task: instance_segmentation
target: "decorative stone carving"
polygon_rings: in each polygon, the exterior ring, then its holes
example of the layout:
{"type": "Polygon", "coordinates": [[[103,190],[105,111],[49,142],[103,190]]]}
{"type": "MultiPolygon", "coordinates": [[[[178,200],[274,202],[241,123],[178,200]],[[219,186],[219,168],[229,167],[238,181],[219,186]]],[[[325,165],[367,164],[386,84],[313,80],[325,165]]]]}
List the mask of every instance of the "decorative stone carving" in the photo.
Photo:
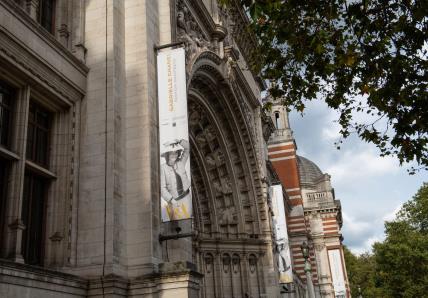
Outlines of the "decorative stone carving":
{"type": "Polygon", "coordinates": [[[221,178],[222,189],[222,193],[224,194],[228,194],[232,193],[232,189],[230,179],[228,177],[225,177],[221,178]]]}
{"type": "Polygon", "coordinates": [[[191,126],[195,126],[199,124],[197,123],[199,123],[201,119],[201,115],[200,112],[195,110],[195,111],[192,112],[189,117],[189,125],[191,126]]]}
{"type": "Polygon", "coordinates": [[[48,238],[53,242],[59,242],[64,238],[61,234],[60,232],[56,232],[51,236],[48,238]]]}
{"type": "Polygon", "coordinates": [[[218,196],[222,194],[222,188],[221,183],[217,180],[216,180],[212,182],[212,185],[215,192],[215,195],[218,196]]]}
{"type": "Polygon", "coordinates": [[[245,15],[242,10],[242,6],[237,2],[229,6],[221,5],[219,8],[219,14],[221,21],[223,25],[227,30],[228,34],[224,37],[224,46],[229,46],[235,44],[237,44],[246,61],[250,63],[254,62],[257,58],[257,42],[254,36],[247,29],[249,25],[248,19],[245,15]]]}
{"type": "Polygon", "coordinates": [[[219,12],[220,18],[223,24],[223,26],[227,31],[228,34],[225,35],[223,39],[224,39],[224,46],[228,46],[233,43],[232,42],[232,36],[234,32],[235,24],[231,18],[230,17],[230,9],[226,6],[228,5],[221,5],[219,8],[219,12]]]}
{"type": "Polygon", "coordinates": [[[196,136],[195,140],[196,138],[196,141],[200,147],[201,147],[205,146],[206,142],[207,142],[205,136],[201,133],[200,133],[196,136]]]}
{"type": "Polygon", "coordinates": [[[323,250],[325,246],[325,244],[323,243],[314,243],[314,246],[315,250],[319,252],[323,250]]]}
{"type": "Polygon", "coordinates": [[[245,178],[242,178],[238,180],[238,186],[241,191],[246,191],[247,189],[247,184],[245,180],[245,178]]]}
{"type": "Polygon", "coordinates": [[[205,158],[206,163],[208,167],[208,168],[212,168],[216,167],[216,163],[215,158],[211,155],[213,154],[208,154],[205,158]]]}
{"type": "Polygon", "coordinates": [[[262,121],[263,139],[267,142],[272,134],[275,130],[275,127],[272,121],[272,118],[267,115],[266,112],[263,112],[261,113],[262,121]]]}
{"type": "Polygon", "coordinates": [[[219,213],[219,223],[222,224],[235,224],[237,220],[237,216],[235,207],[231,206],[230,207],[222,209],[219,213]]]}
{"type": "Polygon", "coordinates": [[[224,157],[224,155],[220,149],[216,150],[213,154],[213,156],[214,156],[217,163],[219,165],[223,164],[225,162],[224,157]]]}
{"type": "Polygon", "coordinates": [[[205,132],[206,139],[210,142],[214,140],[215,138],[216,140],[216,135],[214,129],[211,125],[209,125],[205,128],[204,132],[205,132]]]}
{"type": "Polygon", "coordinates": [[[250,255],[248,259],[250,272],[253,273],[255,273],[257,264],[257,261],[256,256],[252,255],[250,255]]]}
{"type": "Polygon", "coordinates": [[[67,24],[61,24],[59,29],[58,30],[61,44],[65,47],[68,47],[68,41],[70,34],[70,30],[69,32],[67,24]]]}
{"type": "Polygon", "coordinates": [[[199,26],[197,22],[193,16],[183,0],[178,0],[176,9],[177,13],[177,41],[184,41],[186,52],[186,57],[189,62],[198,52],[210,49],[209,48],[209,42],[199,26]]]}

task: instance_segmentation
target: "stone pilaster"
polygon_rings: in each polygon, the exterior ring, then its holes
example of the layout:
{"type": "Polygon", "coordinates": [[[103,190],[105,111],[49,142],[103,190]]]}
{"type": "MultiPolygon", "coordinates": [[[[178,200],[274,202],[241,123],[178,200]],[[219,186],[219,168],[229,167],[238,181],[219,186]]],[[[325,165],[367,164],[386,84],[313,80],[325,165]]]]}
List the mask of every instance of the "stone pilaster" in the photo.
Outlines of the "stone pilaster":
{"type": "Polygon", "coordinates": [[[8,227],[6,235],[6,250],[5,254],[7,258],[19,263],[23,263],[24,261],[21,250],[22,242],[22,236],[25,226],[22,221],[21,216],[23,193],[25,167],[26,145],[26,140],[28,121],[28,116],[30,96],[30,87],[28,85],[20,91],[16,105],[16,112],[17,110],[14,126],[17,128],[15,132],[17,137],[13,139],[12,147],[12,151],[17,153],[21,158],[13,163],[11,169],[11,182],[8,189],[7,200],[8,204],[6,210],[7,213],[6,220],[8,227]]]}

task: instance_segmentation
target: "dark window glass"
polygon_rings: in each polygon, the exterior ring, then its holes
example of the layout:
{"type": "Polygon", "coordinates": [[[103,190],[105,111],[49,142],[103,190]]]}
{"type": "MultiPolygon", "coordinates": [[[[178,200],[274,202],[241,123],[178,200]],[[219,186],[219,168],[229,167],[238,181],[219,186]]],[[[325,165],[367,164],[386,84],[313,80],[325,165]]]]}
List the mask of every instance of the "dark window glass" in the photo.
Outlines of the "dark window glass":
{"type": "Polygon", "coordinates": [[[54,27],[55,7],[55,0],[41,0],[40,3],[40,23],[42,27],[43,27],[51,33],[55,32],[54,31],[54,27]]]}
{"type": "Polygon", "coordinates": [[[28,159],[36,163],[46,167],[48,163],[49,138],[51,114],[46,110],[40,106],[32,102],[30,105],[28,125],[27,138],[27,150],[26,154],[28,159]]]}
{"type": "Polygon", "coordinates": [[[12,99],[14,95],[13,89],[4,84],[0,83],[0,144],[6,147],[9,146],[11,126],[12,108],[12,99]]]}
{"type": "Polygon", "coordinates": [[[47,181],[43,178],[34,174],[28,172],[25,174],[22,211],[22,219],[26,228],[23,233],[22,252],[25,262],[32,265],[43,265],[42,259],[44,239],[43,230],[44,232],[45,205],[45,201],[47,185],[47,181]]]}
{"type": "Polygon", "coordinates": [[[6,216],[5,212],[6,204],[7,179],[7,174],[8,166],[7,162],[1,159],[0,160],[0,242],[2,238],[3,240],[2,234],[4,231],[5,226],[6,222],[6,216]]]}

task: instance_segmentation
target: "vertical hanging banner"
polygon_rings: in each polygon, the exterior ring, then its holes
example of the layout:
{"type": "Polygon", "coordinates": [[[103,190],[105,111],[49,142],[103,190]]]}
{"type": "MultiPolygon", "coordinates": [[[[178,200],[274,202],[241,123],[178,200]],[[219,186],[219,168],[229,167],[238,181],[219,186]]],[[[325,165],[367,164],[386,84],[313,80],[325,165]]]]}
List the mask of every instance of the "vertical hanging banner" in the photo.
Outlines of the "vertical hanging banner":
{"type": "Polygon", "coordinates": [[[277,185],[270,186],[270,193],[272,200],[272,205],[274,214],[273,217],[276,239],[278,255],[278,259],[279,279],[280,283],[292,283],[293,281],[289,243],[287,228],[282,185],[281,184],[277,185]]]}
{"type": "Polygon", "coordinates": [[[178,48],[174,49],[165,49],[157,53],[158,89],[159,117],[160,161],[161,203],[161,217],[163,222],[187,219],[192,218],[192,205],[190,173],[190,160],[187,105],[187,98],[185,64],[185,52],[184,48],[178,48]]]}
{"type": "Polygon", "coordinates": [[[333,286],[336,298],[345,298],[346,296],[345,276],[344,275],[342,263],[341,253],[339,249],[330,249],[332,250],[328,250],[328,254],[330,266],[330,270],[332,275],[333,282],[333,286]]]}

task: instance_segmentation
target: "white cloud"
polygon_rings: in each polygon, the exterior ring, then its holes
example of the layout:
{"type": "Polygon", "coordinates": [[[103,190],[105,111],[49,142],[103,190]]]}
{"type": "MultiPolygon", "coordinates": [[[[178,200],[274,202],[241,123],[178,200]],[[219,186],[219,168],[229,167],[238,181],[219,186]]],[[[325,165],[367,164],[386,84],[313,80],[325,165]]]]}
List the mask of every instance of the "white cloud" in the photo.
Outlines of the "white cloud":
{"type": "Polygon", "coordinates": [[[392,174],[398,172],[400,168],[396,160],[392,157],[380,157],[374,150],[359,148],[354,148],[354,150],[347,150],[342,153],[336,161],[332,162],[326,170],[332,176],[335,183],[343,184],[354,183],[359,180],[362,182],[368,179],[372,179],[387,173],[392,174]]]}
{"type": "Polygon", "coordinates": [[[370,237],[360,246],[355,247],[351,247],[350,250],[355,254],[360,255],[367,252],[371,252],[372,247],[375,242],[380,242],[384,240],[384,235],[376,235],[371,237],[370,237]]]}
{"type": "Polygon", "coordinates": [[[383,218],[384,221],[393,221],[396,217],[397,213],[398,213],[402,206],[402,204],[401,204],[395,208],[392,212],[386,214],[383,218]]]}
{"type": "Polygon", "coordinates": [[[345,243],[354,254],[361,254],[367,252],[371,252],[373,243],[382,241],[386,238],[383,229],[385,221],[393,220],[400,209],[402,205],[401,204],[395,208],[396,209],[379,216],[374,213],[366,214],[362,214],[360,213],[358,217],[350,214],[344,210],[342,214],[344,223],[342,232],[345,238],[345,243]]]}
{"type": "MultiPolygon", "coordinates": [[[[427,180],[427,172],[422,172],[412,176],[408,175],[406,168],[411,165],[400,167],[398,160],[394,157],[380,157],[378,149],[372,144],[365,143],[355,135],[352,135],[344,141],[340,150],[335,150],[334,143],[339,137],[340,125],[334,121],[338,119],[338,114],[327,107],[323,101],[314,101],[307,105],[304,118],[296,113],[290,113],[290,120],[298,148],[298,154],[306,157],[318,164],[321,170],[330,174],[337,198],[341,200],[344,223],[342,231],[344,242],[355,254],[370,251],[373,243],[384,239],[384,221],[394,219],[403,202],[411,198],[423,182],[427,180]]],[[[373,117],[364,113],[355,113],[355,120],[366,122],[373,121],[373,117]]],[[[378,125],[382,126],[385,121],[379,121],[378,125]]]]}
{"type": "Polygon", "coordinates": [[[363,219],[352,216],[345,212],[343,212],[343,216],[344,222],[342,231],[345,238],[345,243],[351,251],[355,254],[361,254],[366,252],[370,252],[373,244],[378,241],[382,241],[384,237],[383,234],[383,230],[378,228],[382,226],[382,217],[374,220],[370,219],[363,219]]]}
{"type": "Polygon", "coordinates": [[[346,228],[346,229],[354,234],[360,234],[365,232],[370,229],[371,226],[369,222],[360,221],[355,218],[356,217],[351,216],[346,212],[342,212],[343,221],[346,228]]]}
{"type": "Polygon", "coordinates": [[[325,140],[330,142],[333,141],[339,140],[340,136],[340,126],[334,123],[332,125],[324,127],[321,132],[322,136],[325,140]]]}

